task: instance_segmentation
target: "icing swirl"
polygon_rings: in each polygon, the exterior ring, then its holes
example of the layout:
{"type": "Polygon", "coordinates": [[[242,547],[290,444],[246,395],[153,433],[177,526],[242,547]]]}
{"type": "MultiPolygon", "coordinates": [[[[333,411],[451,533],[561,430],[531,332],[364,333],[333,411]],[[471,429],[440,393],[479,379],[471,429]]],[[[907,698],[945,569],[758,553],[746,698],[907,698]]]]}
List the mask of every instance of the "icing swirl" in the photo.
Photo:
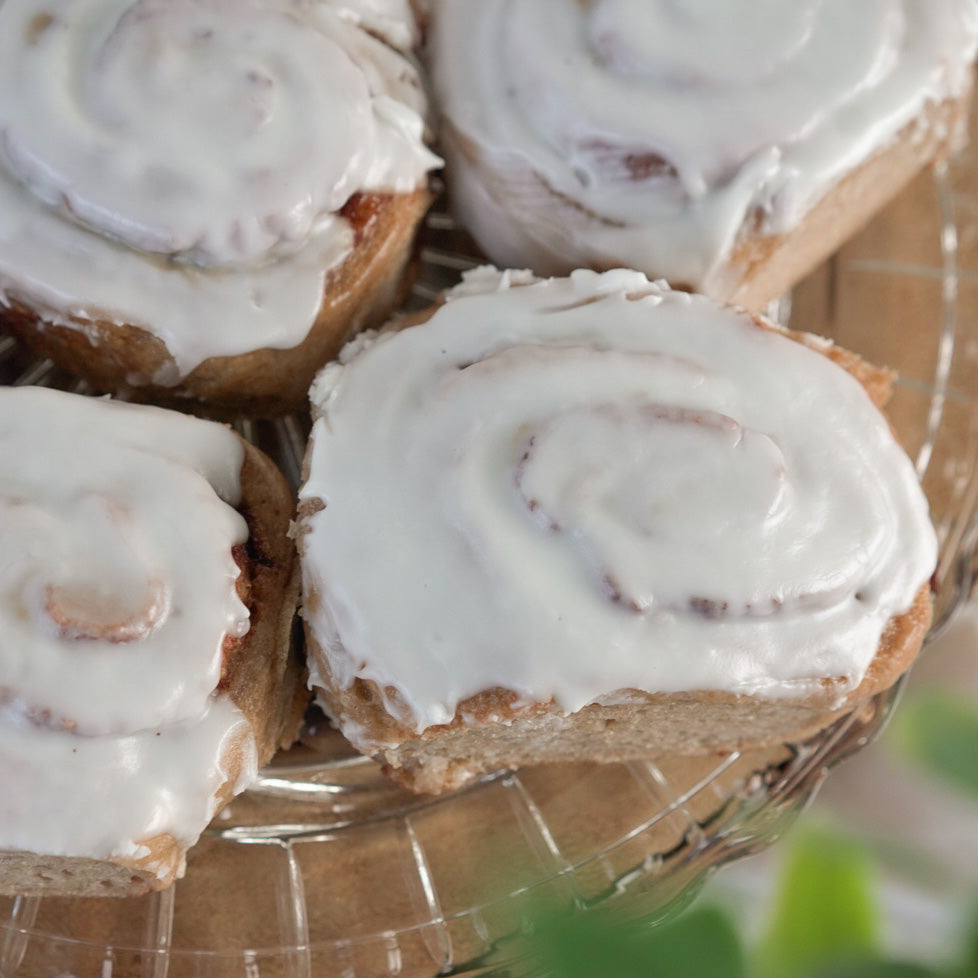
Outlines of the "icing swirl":
{"type": "Polygon", "coordinates": [[[766,235],[790,230],[833,183],[895,137],[931,101],[959,94],[966,89],[978,35],[978,7],[973,0],[806,0],[716,4],[692,0],[488,0],[475,6],[463,0],[438,0],[431,51],[434,79],[446,121],[446,142],[458,210],[489,254],[499,264],[558,275],[580,265],[636,267],[722,297],[722,274],[741,230],[757,224],[766,235]]]}
{"type": "Polygon", "coordinates": [[[358,678],[376,681],[395,717],[419,729],[451,720],[461,700],[499,685],[569,712],[621,690],[716,690],[777,696],[803,695],[831,677],[842,694],[860,683],[890,617],[907,610],[936,561],[936,541],[913,469],[860,384],[828,358],[707,299],[669,291],[634,272],[575,272],[570,279],[539,281],[527,275],[484,270],[469,276],[424,325],[381,335],[324,370],[311,393],[317,414],[302,498],[327,504],[306,518],[304,570],[308,620],[341,688],[358,678]]]}
{"type": "Polygon", "coordinates": [[[415,27],[405,4],[351,4],[327,0],[11,0],[0,6],[0,289],[73,317],[108,318],[148,328],[164,339],[184,375],[205,358],[269,346],[292,347],[305,336],[319,308],[326,271],[349,253],[353,235],[338,212],[356,192],[413,192],[437,160],[423,145],[423,99],[415,72],[402,53],[366,30],[409,44],[415,27]],[[94,279],[95,296],[85,288],[94,279]]]}
{"type": "Polygon", "coordinates": [[[0,778],[8,787],[0,801],[0,848],[103,857],[127,852],[110,847],[126,839],[133,845],[163,831],[192,842],[212,813],[225,748],[232,742],[255,762],[254,740],[246,719],[228,699],[215,695],[222,673],[225,642],[248,631],[250,617],[235,588],[239,571],[232,550],[247,539],[247,525],[233,507],[240,495],[241,445],[227,428],[168,412],[29,388],[0,388],[0,452],[19,461],[0,478],[0,680],[0,778]],[[106,792],[96,813],[89,802],[96,784],[106,792]],[[174,765],[182,769],[174,782],[166,773],[174,765]]]}

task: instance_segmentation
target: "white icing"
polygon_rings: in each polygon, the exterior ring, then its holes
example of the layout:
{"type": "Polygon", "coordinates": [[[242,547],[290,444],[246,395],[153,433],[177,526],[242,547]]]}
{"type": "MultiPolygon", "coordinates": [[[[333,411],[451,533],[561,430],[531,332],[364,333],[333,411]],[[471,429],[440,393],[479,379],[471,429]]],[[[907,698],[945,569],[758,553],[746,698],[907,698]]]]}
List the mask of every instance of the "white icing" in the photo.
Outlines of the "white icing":
{"type": "Polygon", "coordinates": [[[105,858],[164,831],[189,844],[202,830],[215,806],[214,792],[225,780],[222,757],[227,744],[238,744],[253,777],[256,761],[254,743],[243,714],[216,691],[222,672],[224,640],[248,632],[248,612],[235,591],[239,571],[231,549],[247,539],[247,525],[234,508],[240,497],[241,442],[222,426],[161,410],[75,396],[38,388],[0,388],[0,455],[18,461],[0,473],[0,777],[0,848],[105,858]]]}
{"type": "Polygon", "coordinates": [[[411,0],[326,0],[340,17],[350,20],[383,39],[392,46],[406,52],[415,47],[418,41],[418,33],[416,21],[411,6],[411,0]]]}
{"type": "Polygon", "coordinates": [[[967,87],[978,36],[978,3],[972,0],[772,0],[718,4],[692,0],[436,0],[431,48],[434,84],[446,122],[443,133],[457,210],[493,261],[557,275],[582,265],[636,267],[722,298],[731,274],[726,266],[740,231],[758,219],[764,234],[791,229],[837,180],[890,141],[931,102],[959,94],[967,87]]]}
{"type": "Polygon", "coordinates": [[[672,292],[634,272],[576,272],[568,279],[525,284],[528,276],[479,270],[422,326],[380,334],[371,346],[320,376],[304,500],[321,499],[326,507],[306,518],[303,571],[307,595],[317,595],[305,614],[341,688],[359,677],[396,690],[388,709],[418,729],[450,720],[461,699],[499,685],[532,702],[553,699],[567,713],[625,690],[722,690],[773,697],[802,695],[825,677],[840,679],[840,693],[860,683],[889,618],[906,610],[936,564],[936,540],[913,468],[859,382],[824,356],[701,297],[672,292]]]}
{"type": "Polygon", "coordinates": [[[424,101],[415,71],[404,55],[368,33],[367,28],[408,44],[415,28],[409,10],[391,2],[347,4],[325,0],[10,0],[0,7],[0,292],[40,304],[65,318],[106,318],[147,328],[165,340],[183,376],[204,359],[263,347],[288,348],[304,339],[321,304],[325,274],[349,252],[353,234],[337,212],[354,193],[414,191],[437,160],[423,145],[424,101]]]}
{"type": "Polygon", "coordinates": [[[200,718],[155,729],[104,737],[82,737],[10,722],[0,714],[0,765],[5,789],[0,795],[0,848],[51,855],[135,859],[149,855],[146,847],[136,843],[167,833],[184,846],[192,845],[213,816],[217,804],[215,795],[230,774],[222,764],[229,751],[242,750],[244,782],[235,786],[240,791],[257,776],[257,756],[250,725],[227,697],[216,697],[200,718]]]}
{"type": "MultiPolygon", "coordinates": [[[[140,325],[162,339],[178,368],[170,377],[151,378],[160,384],[174,384],[210,356],[228,356],[263,348],[291,348],[305,337],[321,306],[327,270],[344,257],[352,243],[352,234],[340,217],[331,219],[329,230],[311,240],[308,246],[287,260],[262,265],[250,272],[205,270],[158,261],[54,217],[37,199],[22,193],[0,170],[0,301],[20,299],[47,312],[53,322],[82,329],[84,320],[97,319],[140,325]]],[[[131,377],[132,384],[146,383],[149,378],[131,377]]]]}

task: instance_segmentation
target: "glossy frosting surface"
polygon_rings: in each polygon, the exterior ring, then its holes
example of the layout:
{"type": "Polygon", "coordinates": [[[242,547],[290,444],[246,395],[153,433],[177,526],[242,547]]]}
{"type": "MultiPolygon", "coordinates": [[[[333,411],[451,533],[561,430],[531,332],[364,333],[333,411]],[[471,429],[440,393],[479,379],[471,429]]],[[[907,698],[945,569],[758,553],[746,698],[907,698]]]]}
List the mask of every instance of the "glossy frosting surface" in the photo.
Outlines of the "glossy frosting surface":
{"type": "Polygon", "coordinates": [[[55,317],[104,318],[146,327],[164,339],[183,375],[208,356],[295,345],[306,335],[320,305],[326,274],[352,247],[352,231],[337,213],[355,192],[412,192],[437,160],[422,144],[424,100],[413,68],[403,53],[378,38],[407,46],[415,39],[413,18],[406,3],[322,0],[10,0],[0,7],[0,292],[50,310],[55,317]]]}
{"type": "Polygon", "coordinates": [[[445,140],[457,209],[493,261],[553,275],[582,265],[634,267],[722,297],[725,268],[742,227],[776,234],[790,230],[837,180],[890,141],[930,103],[965,91],[978,37],[978,5],[972,0],[737,0],[720,4],[687,0],[435,0],[431,51],[435,89],[445,118],[445,140]]]}
{"type": "Polygon", "coordinates": [[[838,679],[840,693],[860,683],[888,619],[908,608],[936,562],[936,540],[912,466],[859,383],[821,354],[701,297],[667,291],[636,272],[577,272],[566,280],[535,281],[527,273],[473,272],[426,324],[357,343],[343,364],[326,367],[313,389],[315,423],[303,499],[326,503],[304,521],[306,615],[341,687],[360,677],[397,690],[387,709],[416,729],[450,720],[460,700],[497,685],[570,712],[622,690],[720,690],[777,697],[803,695],[825,678],[838,679]]]}
{"type": "Polygon", "coordinates": [[[227,428],[169,412],[31,388],[0,388],[0,454],[18,464],[6,467],[0,479],[0,775],[0,848],[101,857],[117,854],[162,831],[192,842],[213,813],[214,791],[223,783],[222,755],[231,742],[255,765],[253,739],[243,714],[216,691],[222,672],[224,642],[247,632],[250,618],[235,589],[239,571],[231,549],[247,539],[246,523],[233,507],[240,495],[241,445],[227,428]]]}

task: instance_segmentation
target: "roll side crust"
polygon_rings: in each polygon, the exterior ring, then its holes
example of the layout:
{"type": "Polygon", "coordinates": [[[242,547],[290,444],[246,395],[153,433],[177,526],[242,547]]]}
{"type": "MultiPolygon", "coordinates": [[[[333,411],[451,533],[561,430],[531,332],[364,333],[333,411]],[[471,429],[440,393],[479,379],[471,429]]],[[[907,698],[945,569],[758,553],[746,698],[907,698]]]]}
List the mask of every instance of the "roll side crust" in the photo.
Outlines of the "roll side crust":
{"type": "Polygon", "coordinates": [[[797,227],[783,234],[767,236],[750,227],[742,228],[730,260],[731,284],[726,300],[752,310],[762,311],[769,302],[784,294],[858,231],[928,164],[943,162],[963,141],[971,96],[970,88],[963,95],[930,105],[922,116],[904,128],[892,142],[845,176],[807,212],[797,227]]]}
{"type": "MultiPolygon", "coordinates": [[[[331,715],[364,727],[381,745],[375,755],[389,778],[412,791],[437,794],[459,789],[484,772],[546,762],[600,761],[613,762],[670,755],[701,756],[804,741],[896,683],[912,664],[930,627],[932,602],[929,586],[922,587],[909,611],[891,620],[866,676],[856,688],[841,696],[838,681],[823,680],[820,691],[797,698],[769,698],[710,690],[673,693],[649,693],[638,690],[619,690],[609,695],[610,705],[592,704],[570,715],[561,713],[552,702],[525,703],[515,692],[499,687],[483,691],[461,702],[451,723],[429,727],[420,733],[398,722],[385,708],[385,697],[376,684],[359,680],[343,691],[331,685],[326,669],[324,697],[331,715]]],[[[310,649],[323,671],[321,649],[310,649]]],[[[397,691],[387,689],[388,703],[397,691]]]]}
{"type": "Polygon", "coordinates": [[[268,417],[304,411],[307,391],[318,368],[333,357],[352,335],[385,319],[401,297],[412,254],[415,232],[431,202],[427,189],[396,195],[367,194],[354,196],[343,211],[355,230],[355,243],[351,254],[327,276],[320,313],[304,340],[290,349],[261,349],[237,355],[208,358],[173,387],[149,379],[173,373],[177,368],[164,343],[145,328],[102,320],[94,309],[90,319],[75,319],[73,326],[59,325],[21,298],[0,309],[0,328],[67,371],[87,381],[93,388],[134,401],[158,404],[226,420],[239,416],[268,417]]]}
{"type": "Polygon", "coordinates": [[[294,547],[287,534],[294,511],[294,497],[280,471],[265,454],[242,439],[245,451],[242,473],[243,496],[238,508],[248,523],[247,564],[250,572],[249,631],[226,657],[220,689],[227,692],[248,719],[256,735],[260,766],[268,762],[279,748],[290,746],[296,739],[308,699],[305,670],[290,642],[300,590],[300,571],[294,547]]]}
{"type": "MultiPolygon", "coordinates": [[[[971,96],[971,85],[961,95],[928,104],[919,117],[905,126],[890,141],[827,188],[790,230],[775,234],[764,232],[764,212],[748,212],[727,254],[722,256],[707,288],[698,288],[688,281],[669,279],[670,287],[686,291],[707,291],[712,298],[759,312],[798,283],[869,222],[927,165],[942,163],[965,141],[971,96]]],[[[581,259],[576,263],[553,256],[542,270],[549,275],[567,275],[581,264],[601,272],[631,264],[622,256],[615,260],[581,259]]],[[[483,159],[478,146],[443,119],[442,137],[471,167],[478,167],[483,159]]],[[[599,225],[607,219],[548,189],[584,219],[599,225]]],[[[640,268],[652,278],[663,277],[661,270],[653,267],[640,268]]],[[[506,176],[497,171],[491,175],[505,188],[506,176]]],[[[445,174],[451,190],[454,173],[445,174]]],[[[478,237],[479,227],[469,229],[478,237]]]]}

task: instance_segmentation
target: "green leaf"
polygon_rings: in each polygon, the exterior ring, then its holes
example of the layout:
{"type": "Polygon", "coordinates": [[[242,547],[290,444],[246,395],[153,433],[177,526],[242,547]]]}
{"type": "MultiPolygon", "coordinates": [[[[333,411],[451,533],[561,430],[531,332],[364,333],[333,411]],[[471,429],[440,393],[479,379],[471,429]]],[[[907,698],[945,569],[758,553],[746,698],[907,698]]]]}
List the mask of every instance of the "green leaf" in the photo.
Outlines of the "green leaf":
{"type": "Polygon", "coordinates": [[[637,942],[638,949],[643,952],[646,963],[644,975],[648,978],[661,975],[670,978],[681,975],[685,978],[745,978],[747,971],[743,949],[731,919],[719,908],[709,906],[692,910],[675,921],[648,932],[643,940],[637,942]]]}
{"type": "Polygon", "coordinates": [[[908,699],[895,717],[892,732],[893,742],[907,756],[950,784],[974,796],[978,796],[978,706],[973,702],[950,692],[930,691],[908,699]]]}
{"type": "Polygon", "coordinates": [[[809,974],[822,963],[858,954],[873,955],[879,946],[880,915],[873,895],[874,873],[869,855],[862,847],[826,829],[811,827],[793,837],[779,883],[774,913],[758,947],[756,972],[759,978],[793,978],[809,974]]]}
{"type": "Polygon", "coordinates": [[[530,949],[539,962],[539,972],[555,978],[674,978],[746,978],[745,956],[733,924],[724,912],[714,907],[695,908],[672,922],[655,926],[616,923],[607,915],[578,914],[552,918],[538,923],[530,949]]]}

